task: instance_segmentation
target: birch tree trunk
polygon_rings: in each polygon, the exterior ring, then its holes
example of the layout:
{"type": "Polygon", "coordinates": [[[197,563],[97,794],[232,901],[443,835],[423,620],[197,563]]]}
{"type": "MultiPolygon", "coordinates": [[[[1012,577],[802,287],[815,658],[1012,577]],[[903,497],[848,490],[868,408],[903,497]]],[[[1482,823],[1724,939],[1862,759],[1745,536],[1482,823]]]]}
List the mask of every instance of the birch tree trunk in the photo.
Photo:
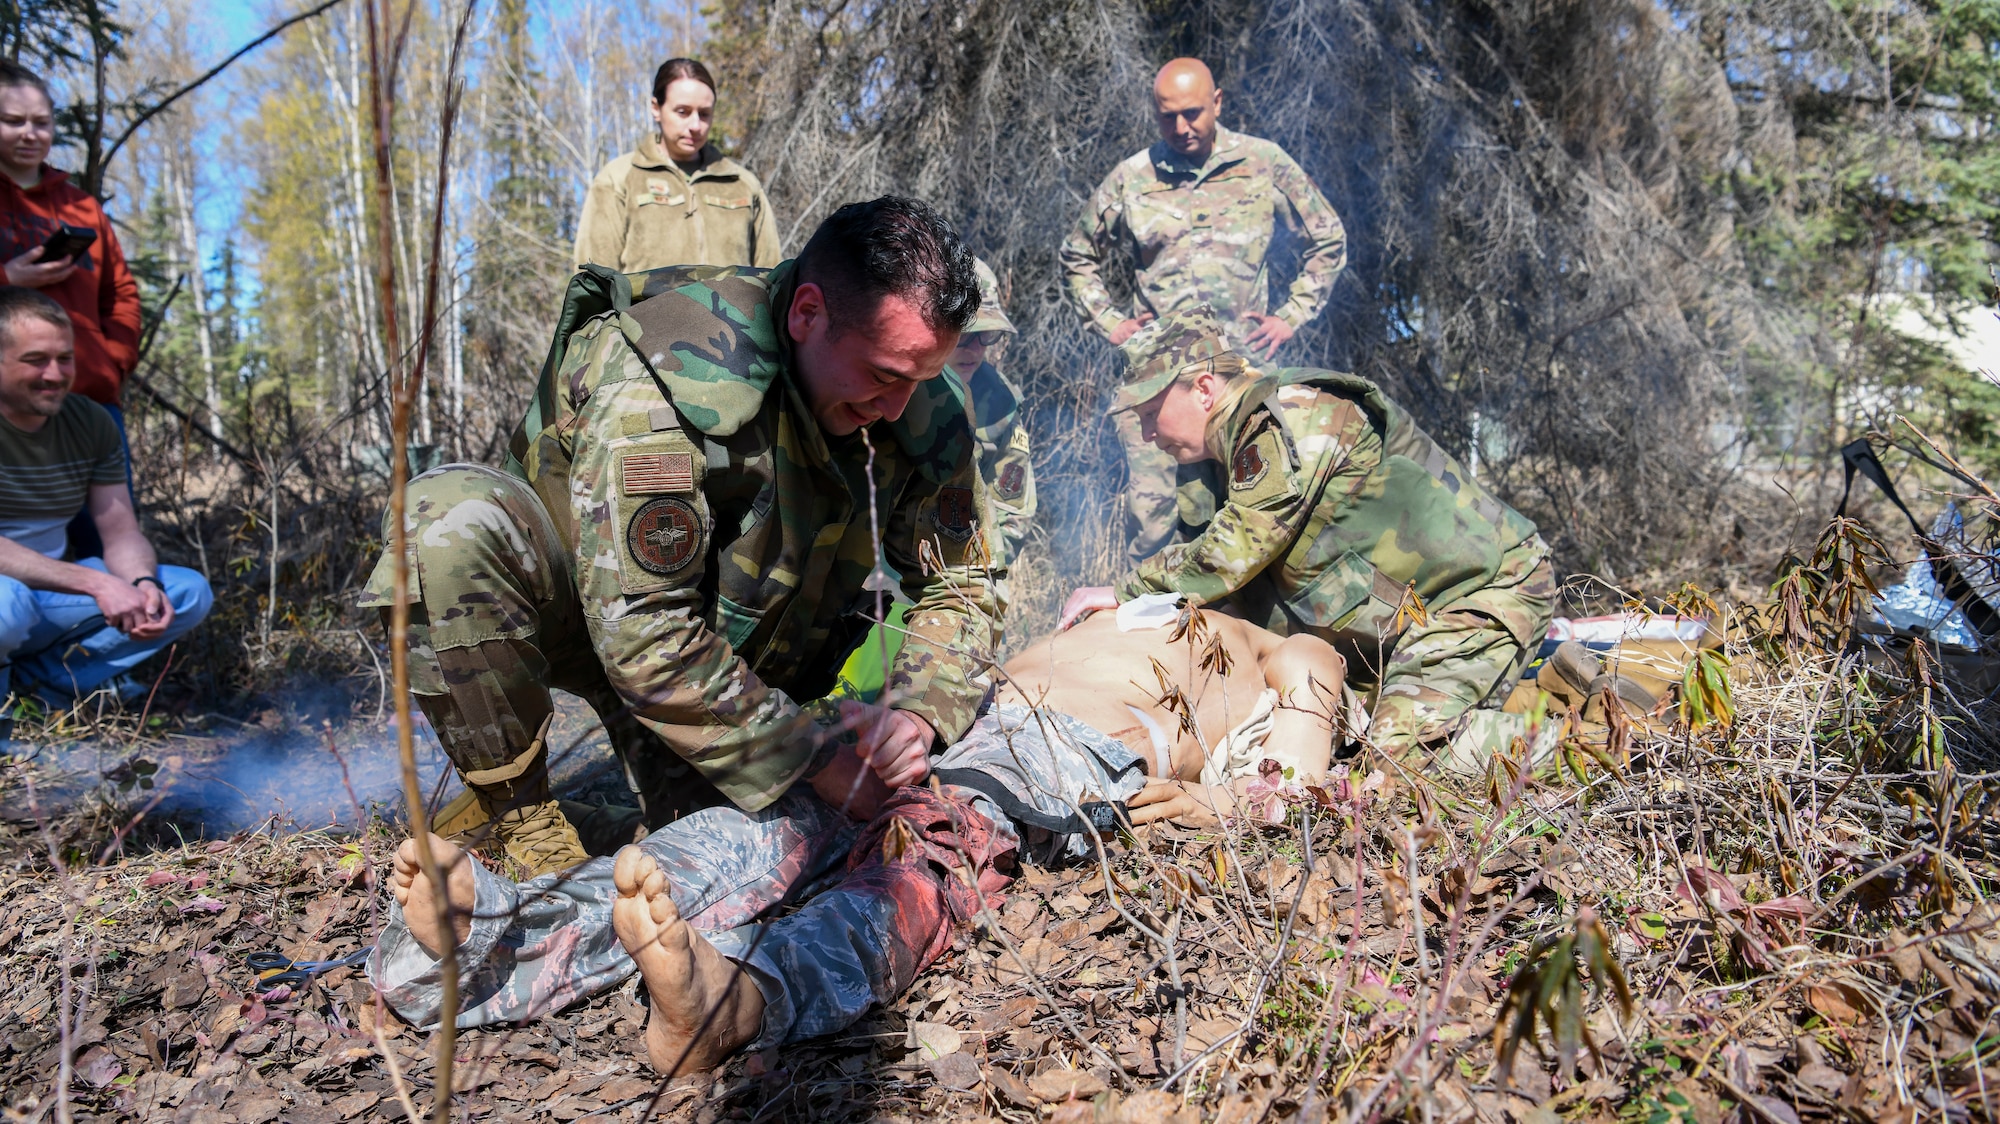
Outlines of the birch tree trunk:
{"type": "Polygon", "coordinates": [[[223,405],[216,369],[213,338],[208,316],[209,302],[199,228],[190,181],[193,161],[186,145],[175,144],[168,156],[165,169],[180,241],[181,257],[188,279],[193,321],[203,375],[203,401],[206,408],[205,427],[212,436],[220,438],[223,433],[223,405]]]}

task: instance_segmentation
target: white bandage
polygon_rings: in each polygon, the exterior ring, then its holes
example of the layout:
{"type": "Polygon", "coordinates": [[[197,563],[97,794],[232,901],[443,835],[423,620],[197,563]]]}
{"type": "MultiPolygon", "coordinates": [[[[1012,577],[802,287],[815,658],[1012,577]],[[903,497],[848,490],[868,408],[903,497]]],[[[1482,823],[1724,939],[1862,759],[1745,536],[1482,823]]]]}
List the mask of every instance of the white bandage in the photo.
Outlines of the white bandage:
{"type": "Polygon", "coordinates": [[[1180,615],[1181,594],[1168,592],[1145,594],[1120,604],[1116,613],[1117,625],[1121,632],[1126,632],[1162,628],[1174,623],[1180,615]]]}
{"type": "Polygon", "coordinates": [[[1211,747],[1200,776],[1201,783],[1212,786],[1226,784],[1236,779],[1257,776],[1259,765],[1266,756],[1265,743],[1272,728],[1279,693],[1274,689],[1268,688],[1260,693],[1251,714],[1211,747]]]}

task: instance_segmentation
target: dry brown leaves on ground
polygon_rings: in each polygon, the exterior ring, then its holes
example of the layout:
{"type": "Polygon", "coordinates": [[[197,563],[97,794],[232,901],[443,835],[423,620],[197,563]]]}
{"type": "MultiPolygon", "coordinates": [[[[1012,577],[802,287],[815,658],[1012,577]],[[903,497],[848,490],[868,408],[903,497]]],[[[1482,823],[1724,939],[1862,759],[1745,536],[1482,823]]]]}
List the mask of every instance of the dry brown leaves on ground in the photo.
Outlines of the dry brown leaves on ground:
{"type": "MultiPolygon", "coordinates": [[[[840,1035],[733,1061],[712,1074],[663,1086],[641,1064],[643,1009],[629,989],[523,1027],[464,1034],[454,1080],[458,1118],[484,1120],[1004,1119],[1014,1121],[1422,1119],[1452,1121],[1960,1120],[1993,1117],[1991,1090],[2000,1090],[2000,939],[1995,932],[1991,766],[1976,740],[1941,762],[1924,739],[1937,718],[1912,701],[1919,682],[1850,654],[1760,663],[1739,650],[1730,673],[1734,724],[1633,732],[1629,754],[1570,754],[1561,773],[1497,767],[1487,784],[1452,788],[1368,758],[1291,805],[1285,826],[1246,830],[1145,829],[1070,870],[1026,869],[999,911],[970,931],[903,998],[840,1035]]],[[[8,1118],[256,1121],[394,1120],[434,1102],[427,1038],[380,1013],[356,969],[336,969],[302,991],[255,997],[245,955],[270,948],[305,960],[363,948],[383,920],[371,889],[395,836],[384,826],[358,838],[269,830],[94,864],[72,845],[58,868],[40,826],[15,822],[13,863],[0,899],[0,1058],[8,1118]],[[67,1057],[67,1105],[56,1093],[67,1057]]]]}

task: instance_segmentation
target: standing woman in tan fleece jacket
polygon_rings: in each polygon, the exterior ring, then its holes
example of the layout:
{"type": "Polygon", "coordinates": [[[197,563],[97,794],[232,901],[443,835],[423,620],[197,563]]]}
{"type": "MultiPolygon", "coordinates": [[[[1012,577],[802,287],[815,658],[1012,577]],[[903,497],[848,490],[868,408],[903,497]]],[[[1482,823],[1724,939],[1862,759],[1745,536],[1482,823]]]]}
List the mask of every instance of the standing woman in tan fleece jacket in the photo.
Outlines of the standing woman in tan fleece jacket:
{"type": "Polygon", "coordinates": [[[578,228],[575,252],[577,266],[593,262],[625,272],[689,264],[775,266],[781,259],[778,233],[771,206],[757,177],[709,143],[716,96],[714,80],[702,62],[677,57],[664,63],[654,75],[651,109],[658,127],[632,150],[607,163],[589,185],[578,228]]]}

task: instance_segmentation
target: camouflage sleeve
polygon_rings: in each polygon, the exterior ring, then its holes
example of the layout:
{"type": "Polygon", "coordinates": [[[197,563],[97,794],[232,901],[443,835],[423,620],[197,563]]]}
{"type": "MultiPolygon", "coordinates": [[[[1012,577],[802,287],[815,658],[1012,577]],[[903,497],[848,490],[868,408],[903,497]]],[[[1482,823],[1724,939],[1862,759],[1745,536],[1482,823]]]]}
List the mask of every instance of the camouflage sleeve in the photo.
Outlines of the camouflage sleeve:
{"type": "Polygon", "coordinates": [[[903,575],[903,590],[914,601],[905,614],[906,639],[892,665],[883,698],[929,722],[944,746],[958,739],[970,727],[987,692],[1001,610],[996,583],[1005,576],[1004,568],[989,568],[978,513],[988,510],[989,500],[979,474],[974,442],[965,411],[943,379],[936,379],[913,397],[901,421],[911,433],[931,438],[930,448],[919,456],[920,468],[887,520],[882,540],[885,559],[903,575]]]}
{"type": "Polygon", "coordinates": [[[668,400],[612,317],[602,317],[579,331],[593,336],[572,346],[573,362],[598,369],[564,384],[592,388],[575,406],[570,502],[578,535],[572,563],[591,640],[611,685],[642,722],[743,810],[759,810],[781,795],[807,767],[818,745],[817,727],[788,696],[759,679],[703,617],[701,584],[711,563],[704,539],[713,521],[699,485],[705,466],[701,443],[678,426],[668,400]],[[696,539],[679,568],[660,573],[660,550],[648,552],[656,565],[642,566],[628,539],[636,532],[696,539]],[[661,470],[661,464],[691,466],[691,475],[661,470]]]}
{"type": "Polygon", "coordinates": [[[1059,252],[1068,295],[1088,324],[1107,337],[1126,317],[1117,307],[1100,273],[1111,240],[1123,224],[1123,204],[1115,169],[1097,189],[1059,252]]]}
{"type": "Polygon", "coordinates": [[[1302,233],[1308,242],[1288,300],[1273,313],[1296,329],[1319,315],[1331,296],[1333,286],[1346,261],[1345,231],[1341,218],[1303,169],[1288,154],[1278,153],[1272,171],[1273,182],[1288,205],[1294,229],[1302,233]]]}
{"type": "Polygon", "coordinates": [[[590,263],[601,264],[613,269],[620,269],[627,218],[627,203],[624,176],[619,173],[623,160],[615,160],[600,171],[590,182],[579,218],[574,253],[574,263],[577,268],[590,263]]]}
{"type": "Polygon", "coordinates": [[[1331,395],[1319,394],[1320,401],[1298,431],[1311,435],[1294,441],[1299,463],[1294,465],[1276,420],[1267,415],[1247,426],[1225,471],[1228,493],[1213,519],[1194,541],[1167,548],[1143,561],[1114,586],[1120,602],[1153,592],[1177,592],[1211,605],[1229,597],[1289,551],[1322,502],[1340,502],[1354,491],[1380,460],[1382,444],[1364,412],[1355,404],[1331,395]]]}
{"type": "Polygon", "coordinates": [[[1016,424],[1012,429],[1006,446],[995,459],[991,482],[995,529],[999,539],[996,561],[1009,566],[1018,556],[1034,520],[1036,501],[1030,449],[1025,425],[1016,424]]]}

